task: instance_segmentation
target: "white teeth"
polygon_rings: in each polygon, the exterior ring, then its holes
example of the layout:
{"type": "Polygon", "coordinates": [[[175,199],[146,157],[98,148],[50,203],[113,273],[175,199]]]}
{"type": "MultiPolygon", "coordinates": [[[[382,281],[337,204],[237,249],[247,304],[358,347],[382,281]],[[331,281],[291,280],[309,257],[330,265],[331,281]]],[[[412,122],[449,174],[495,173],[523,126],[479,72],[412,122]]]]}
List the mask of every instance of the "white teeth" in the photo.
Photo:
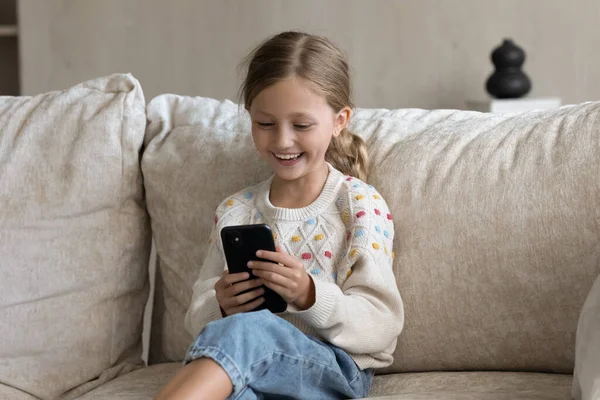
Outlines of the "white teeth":
{"type": "Polygon", "coordinates": [[[287,160],[289,160],[297,158],[302,154],[300,153],[301,154],[289,155],[283,155],[275,154],[276,157],[280,159],[287,160]]]}

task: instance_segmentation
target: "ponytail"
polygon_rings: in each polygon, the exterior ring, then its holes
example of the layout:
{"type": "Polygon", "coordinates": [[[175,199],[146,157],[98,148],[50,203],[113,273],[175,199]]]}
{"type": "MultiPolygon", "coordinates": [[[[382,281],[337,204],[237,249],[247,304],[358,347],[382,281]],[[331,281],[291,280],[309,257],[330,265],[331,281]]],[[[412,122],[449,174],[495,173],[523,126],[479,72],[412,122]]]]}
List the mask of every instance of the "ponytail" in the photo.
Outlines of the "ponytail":
{"type": "Polygon", "coordinates": [[[343,173],[357,178],[366,182],[369,164],[367,148],[363,139],[344,128],[337,137],[333,137],[325,156],[326,160],[334,167],[343,173]]]}

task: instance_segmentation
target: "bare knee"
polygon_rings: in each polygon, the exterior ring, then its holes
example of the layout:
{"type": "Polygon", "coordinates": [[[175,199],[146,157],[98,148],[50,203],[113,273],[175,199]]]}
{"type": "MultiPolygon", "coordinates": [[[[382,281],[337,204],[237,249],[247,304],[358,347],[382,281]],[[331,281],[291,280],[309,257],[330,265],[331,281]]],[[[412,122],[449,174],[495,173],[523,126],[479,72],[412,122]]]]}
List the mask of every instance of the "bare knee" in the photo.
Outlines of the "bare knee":
{"type": "Polygon", "coordinates": [[[171,400],[224,399],[231,394],[233,387],[230,378],[220,365],[211,359],[207,358],[201,358],[190,363],[180,370],[177,375],[166,384],[155,398],[155,400],[171,400]]]}

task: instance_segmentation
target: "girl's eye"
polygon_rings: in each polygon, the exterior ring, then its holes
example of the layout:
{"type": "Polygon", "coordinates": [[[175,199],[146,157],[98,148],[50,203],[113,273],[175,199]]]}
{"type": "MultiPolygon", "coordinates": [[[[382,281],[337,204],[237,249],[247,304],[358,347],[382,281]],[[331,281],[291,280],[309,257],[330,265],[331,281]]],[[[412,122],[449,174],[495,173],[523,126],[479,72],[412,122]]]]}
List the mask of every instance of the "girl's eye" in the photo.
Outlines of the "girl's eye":
{"type": "Polygon", "coordinates": [[[306,130],[310,128],[312,126],[309,124],[294,124],[294,128],[298,129],[299,130],[306,130]]]}
{"type": "Polygon", "coordinates": [[[272,123],[258,122],[259,127],[264,128],[269,128],[274,126],[276,124],[272,123]]]}

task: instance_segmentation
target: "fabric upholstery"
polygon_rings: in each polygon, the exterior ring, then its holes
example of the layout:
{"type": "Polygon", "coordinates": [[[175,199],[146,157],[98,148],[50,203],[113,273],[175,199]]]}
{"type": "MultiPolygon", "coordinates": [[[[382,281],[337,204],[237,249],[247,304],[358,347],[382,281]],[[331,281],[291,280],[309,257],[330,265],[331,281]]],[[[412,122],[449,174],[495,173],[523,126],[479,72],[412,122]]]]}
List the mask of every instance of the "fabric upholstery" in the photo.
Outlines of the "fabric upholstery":
{"type": "Polygon", "coordinates": [[[147,105],[148,123],[145,149],[142,161],[148,207],[157,254],[156,288],[151,336],[150,362],[181,361],[192,340],[184,325],[184,317],[191,300],[192,288],[205,256],[217,206],[224,198],[253,183],[257,183],[271,176],[267,165],[259,162],[257,154],[252,150],[252,140],[247,134],[249,127],[248,122],[233,103],[222,103],[208,99],[194,99],[169,95],[164,95],[153,100],[147,105]]]}
{"type": "Polygon", "coordinates": [[[569,399],[570,387],[574,376],[558,374],[515,372],[428,372],[424,373],[417,373],[378,375],[373,379],[373,385],[369,397],[391,396],[400,399],[424,398],[437,399],[488,399],[559,400],[569,399]]]}
{"type": "Polygon", "coordinates": [[[37,400],[37,398],[21,391],[2,384],[0,384],[0,399],[5,400],[37,400]]]}
{"type": "Polygon", "coordinates": [[[0,97],[0,104],[0,274],[0,383],[45,399],[60,397],[72,398],[140,365],[142,316],[148,293],[148,262],[150,247],[149,220],[145,208],[139,157],[145,130],[145,102],[139,82],[130,75],[114,75],[83,83],[66,90],[29,97],[0,97]]]}
{"type": "MultiPolygon", "coordinates": [[[[383,375],[375,376],[369,398],[412,400],[470,400],[568,400],[572,375],[525,373],[478,372],[466,373],[443,372],[445,373],[418,373],[383,375]]],[[[177,372],[182,367],[182,363],[166,363],[151,366],[119,378],[83,396],[80,400],[150,400],[177,372]]]]}
{"type": "MultiPolygon", "coordinates": [[[[405,303],[406,323],[395,353],[395,364],[380,372],[464,370],[513,370],[573,373],[576,320],[594,279],[600,272],[600,228],[596,218],[600,205],[598,173],[600,169],[600,103],[588,103],[551,110],[505,115],[445,110],[357,110],[350,127],[367,141],[372,161],[369,183],[377,187],[389,204],[395,222],[395,276],[405,303]]],[[[205,254],[214,209],[224,197],[267,177],[271,172],[257,159],[251,140],[247,116],[234,103],[209,99],[164,95],[153,99],[148,107],[147,147],[142,163],[159,260],[151,357],[153,361],[180,360],[191,340],[184,328],[183,318],[190,299],[191,289],[205,254]]]]}
{"type": "Polygon", "coordinates": [[[417,373],[378,375],[374,379],[370,397],[403,400],[423,399],[464,400],[566,400],[570,398],[571,375],[536,373],[492,372],[432,372],[430,373],[417,373]]]}
{"type": "Polygon", "coordinates": [[[163,386],[173,377],[182,366],[182,363],[166,363],[162,364],[158,364],[138,370],[124,376],[120,377],[81,397],[79,400],[110,400],[114,399],[141,400],[152,400],[159,390],[163,386]]]}
{"type": "Polygon", "coordinates": [[[598,277],[595,282],[593,287],[588,296],[581,312],[577,331],[575,357],[575,376],[573,384],[573,396],[575,400],[593,400],[600,399],[600,277],[598,277]]]}
{"type": "Polygon", "coordinates": [[[374,132],[367,136],[374,167],[369,182],[379,188],[392,210],[396,228],[396,276],[405,305],[405,327],[395,353],[395,363],[388,371],[485,370],[573,372],[575,334],[580,310],[595,278],[600,272],[600,225],[594,217],[600,211],[600,103],[594,102],[551,110],[512,115],[494,115],[460,111],[384,110],[358,112],[354,121],[355,132],[374,132]]]}

